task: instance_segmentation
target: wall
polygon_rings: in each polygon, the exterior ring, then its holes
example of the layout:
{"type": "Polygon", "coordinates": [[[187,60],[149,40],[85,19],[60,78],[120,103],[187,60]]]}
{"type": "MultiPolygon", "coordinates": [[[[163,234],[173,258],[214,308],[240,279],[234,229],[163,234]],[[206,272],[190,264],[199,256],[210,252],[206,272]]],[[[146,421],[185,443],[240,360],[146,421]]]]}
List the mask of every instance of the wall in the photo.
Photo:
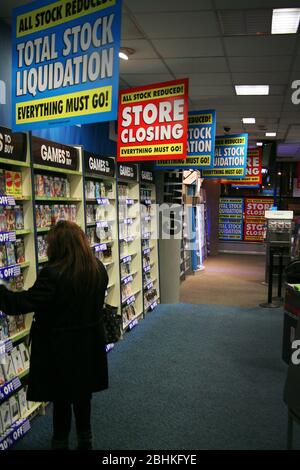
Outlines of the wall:
{"type": "Polygon", "coordinates": [[[4,22],[0,19],[0,42],[1,46],[0,63],[0,87],[1,91],[0,96],[0,124],[6,127],[11,128],[11,31],[9,26],[4,22]],[[5,102],[3,102],[3,91],[4,93],[5,102]]]}
{"type": "Polygon", "coordinates": [[[204,180],[202,187],[206,192],[206,196],[207,208],[209,223],[210,254],[210,256],[217,256],[219,249],[219,225],[218,221],[219,217],[219,208],[220,188],[220,184],[212,180],[204,180]]]}

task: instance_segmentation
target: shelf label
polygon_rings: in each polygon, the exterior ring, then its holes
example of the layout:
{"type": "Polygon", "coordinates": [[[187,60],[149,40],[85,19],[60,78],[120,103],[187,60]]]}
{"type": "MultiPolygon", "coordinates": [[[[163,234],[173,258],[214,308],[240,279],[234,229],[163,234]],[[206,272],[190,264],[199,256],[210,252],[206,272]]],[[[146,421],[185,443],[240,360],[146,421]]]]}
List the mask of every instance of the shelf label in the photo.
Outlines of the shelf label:
{"type": "Polygon", "coordinates": [[[109,343],[111,344],[107,344],[105,347],[107,353],[111,351],[114,347],[114,343],[109,343]]]}
{"type": "Polygon", "coordinates": [[[125,237],[123,240],[126,242],[130,242],[134,241],[134,237],[132,236],[128,237],[125,237]]]}
{"type": "Polygon", "coordinates": [[[96,221],[96,224],[97,228],[101,228],[108,227],[108,222],[106,221],[96,221]]]}
{"type": "Polygon", "coordinates": [[[134,204],[134,200],[132,199],[126,199],[126,204],[129,205],[133,205],[134,204]]]}
{"type": "Polygon", "coordinates": [[[129,305],[135,301],[135,296],[133,295],[131,296],[127,299],[122,302],[125,303],[128,305],[129,305]]]}
{"type": "Polygon", "coordinates": [[[156,308],[158,304],[157,305],[157,301],[153,302],[150,306],[150,309],[153,310],[154,310],[155,306],[156,308]]]}
{"type": "Polygon", "coordinates": [[[131,275],[128,276],[122,279],[122,283],[126,284],[125,285],[133,281],[133,276],[131,275]]]}
{"type": "Polygon", "coordinates": [[[123,221],[125,225],[131,225],[133,222],[134,221],[130,218],[126,218],[128,219],[124,219],[124,221],[123,221]]]}
{"type": "Polygon", "coordinates": [[[32,150],[33,160],[34,164],[56,168],[75,171],[78,170],[79,164],[79,151],[77,148],[69,146],[37,137],[32,137],[32,150]]]}
{"type": "Polygon", "coordinates": [[[147,232],[143,234],[142,237],[144,239],[149,239],[151,236],[151,232],[147,232]]]}
{"type": "Polygon", "coordinates": [[[7,279],[19,276],[21,273],[21,269],[20,265],[14,265],[10,266],[3,268],[0,269],[0,279],[7,279]]]}
{"type": "Polygon", "coordinates": [[[27,138],[26,134],[22,133],[13,133],[10,129],[0,126],[0,157],[11,160],[25,162],[26,160],[27,142],[27,138]]]}
{"type": "Polygon", "coordinates": [[[3,437],[4,438],[0,438],[0,451],[4,451],[9,449],[11,447],[25,435],[30,429],[30,423],[28,419],[22,420],[24,419],[17,421],[6,433],[3,437]]]}
{"type": "Polygon", "coordinates": [[[145,273],[150,271],[151,267],[150,263],[149,265],[148,265],[144,267],[144,271],[145,273]]]}
{"type": "Polygon", "coordinates": [[[0,232],[0,244],[3,243],[11,242],[15,242],[16,240],[16,233],[15,231],[11,231],[9,232],[0,232]]]}
{"type": "Polygon", "coordinates": [[[10,196],[3,195],[1,196],[0,197],[0,205],[5,206],[12,206],[16,205],[16,203],[14,197],[10,196]]]}
{"type": "Polygon", "coordinates": [[[143,202],[142,203],[146,205],[151,205],[152,204],[151,199],[145,199],[141,201],[143,202]]]}
{"type": "Polygon", "coordinates": [[[19,378],[20,377],[16,377],[11,380],[0,387],[0,401],[1,401],[7,398],[11,395],[17,390],[21,387],[21,382],[19,378]]]}
{"type": "Polygon", "coordinates": [[[95,252],[106,251],[107,249],[107,244],[103,243],[104,244],[99,244],[94,246],[95,252]]]}
{"type": "Polygon", "coordinates": [[[126,264],[126,263],[130,262],[132,258],[131,259],[131,255],[129,255],[123,258],[122,259],[122,263],[126,264]]]}
{"type": "Polygon", "coordinates": [[[147,215],[149,216],[145,216],[144,219],[146,221],[151,221],[151,216],[147,215]]]}
{"type": "Polygon", "coordinates": [[[88,152],[84,151],[84,162],[85,172],[90,173],[97,174],[114,178],[115,174],[115,159],[103,156],[94,155],[88,152]]]}
{"type": "Polygon", "coordinates": [[[131,330],[136,326],[138,325],[138,319],[134,319],[133,321],[128,324],[128,329],[131,330]]]}
{"type": "Polygon", "coordinates": [[[145,288],[147,290],[149,290],[153,288],[153,282],[152,281],[146,285],[145,288]]]}
{"type": "Polygon", "coordinates": [[[155,182],[154,181],[154,173],[152,171],[148,171],[142,170],[141,173],[141,181],[151,183],[155,182]]]}
{"type": "Polygon", "coordinates": [[[100,205],[109,205],[110,203],[108,198],[97,198],[97,204],[100,205]]]}
{"type": "Polygon", "coordinates": [[[150,248],[147,248],[143,250],[143,254],[147,254],[150,253],[150,248]]]}

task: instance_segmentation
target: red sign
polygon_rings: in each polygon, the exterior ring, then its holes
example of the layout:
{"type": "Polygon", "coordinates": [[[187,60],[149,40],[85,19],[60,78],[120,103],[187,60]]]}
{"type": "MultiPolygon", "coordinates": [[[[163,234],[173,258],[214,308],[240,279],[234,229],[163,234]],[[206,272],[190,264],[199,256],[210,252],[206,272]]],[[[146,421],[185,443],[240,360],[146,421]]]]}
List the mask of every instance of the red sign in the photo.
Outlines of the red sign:
{"type": "Polygon", "coordinates": [[[245,200],[244,213],[245,217],[244,226],[244,241],[262,242],[264,238],[265,224],[265,211],[270,210],[274,203],[274,199],[252,198],[246,198],[245,200]]]}
{"type": "Polygon", "coordinates": [[[117,161],[122,162],[127,161],[141,161],[186,159],[187,147],[188,107],[188,79],[183,79],[146,86],[120,91],[119,100],[118,123],[118,138],[117,161]]]}
{"type": "Polygon", "coordinates": [[[243,178],[231,180],[229,179],[220,180],[222,184],[234,184],[234,186],[241,186],[239,187],[247,186],[247,187],[252,185],[254,186],[262,184],[262,150],[259,148],[252,149],[250,148],[247,152],[247,159],[246,176],[243,178]]]}

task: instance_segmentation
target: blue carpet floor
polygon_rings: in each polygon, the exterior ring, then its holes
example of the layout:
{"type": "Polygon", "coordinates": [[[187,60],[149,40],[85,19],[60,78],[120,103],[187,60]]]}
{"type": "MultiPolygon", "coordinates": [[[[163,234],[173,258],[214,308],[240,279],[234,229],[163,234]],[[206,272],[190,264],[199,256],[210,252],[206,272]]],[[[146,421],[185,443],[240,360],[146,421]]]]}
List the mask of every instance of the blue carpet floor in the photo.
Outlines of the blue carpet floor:
{"type": "MultiPolygon", "coordinates": [[[[217,305],[201,305],[179,304],[175,305],[161,305],[124,338],[109,355],[110,377],[110,390],[95,395],[93,401],[93,423],[95,448],[108,450],[141,449],[281,449],[285,448],[286,424],[286,409],[282,400],[282,392],[287,369],[281,360],[282,311],[278,309],[224,307],[217,305]]],[[[20,450],[30,449],[39,450],[48,448],[51,435],[51,408],[45,416],[36,418],[32,424],[32,431],[15,447],[20,450]]],[[[74,430],[71,440],[75,447],[74,430]]],[[[300,443],[300,436],[295,433],[296,440],[300,443]]]]}

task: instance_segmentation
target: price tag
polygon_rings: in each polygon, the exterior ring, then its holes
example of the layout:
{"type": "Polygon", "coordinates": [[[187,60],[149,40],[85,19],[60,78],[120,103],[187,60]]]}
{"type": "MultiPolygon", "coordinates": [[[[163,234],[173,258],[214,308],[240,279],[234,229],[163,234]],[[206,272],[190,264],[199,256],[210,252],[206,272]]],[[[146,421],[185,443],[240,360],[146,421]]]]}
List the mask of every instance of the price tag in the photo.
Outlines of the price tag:
{"type": "Polygon", "coordinates": [[[110,203],[108,198],[97,198],[97,204],[100,205],[109,205],[110,203]]]}
{"type": "Polygon", "coordinates": [[[150,253],[150,248],[147,248],[143,250],[143,254],[147,254],[150,253]]]}
{"type": "Polygon", "coordinates": [[[149,272],[151,268],[150,264],[144,267],[144,271],[145,273],[149,272]]]}
{"type": "Polygon", "coordinates": [[[144,220],[147,221],[151,221],[151,216],[147,215],[149,216],[145,216],[144,220]]]}
{"type": "Polygon", "coordinates": [[[21,273],[21,269],[20,265],[11,265],[13,266],[8,266],[0,269],[0,279],[7,279],[19,276],[21,273]]]}
{"type": "Polygon", "coordinates": [[[126,199],[126,204],[129,205],[133,205],[134,204],[134,200],[132,199],[126,199]]]}
{"type": "Polygon", "coordinates": [[[95,248],[95,252],[106,251],[107,249],[107,245],[105,243],[101,244],[95,245],[94,250],[95,248]]]}
{"type": "Polygon", "coordinates": [[[126,218],[128,219],[124,219],[124,224],[127,225],[131,225],[133,222],[132,218],[126,218]]]}
{"type": "Polygon", "coordinates": [[[114,347],[114,343],[109,343],[111,344],[107,344],[105,347],[107,353],[111,351],[114,347]]]}
{"type": "Polygon", "coordinates": [[[151,233],[149,232],[147,232],[143,234],[142,238],[145,239],[149,239],[151,235],[151,233]]]}
{"type": "Polygon", "coordinates": [[[134,295],[130,296],[126,301],[126,304],[129,305],[135,301],[135,296],[134,295]]]}
{"type": "Polygon", "coordinates": [[[17,390],[21,387],[21,383],[19,377],[16,377],[11,380],[0,387],[0,401],[1,401],[7,398],[11,395],[17,390]]]}
{"type": "Polygon", "coordinates": [[[15,242],[16,240],[16,233],[15,231],[12,231],[8,232],[1,232],[0,235],[0,243],[15,242]]]}
{"type": "Polygon", "coordinates": [[[134,319],[133,321],[128,324],[128,329],[131,330],[136,326],[138,325],[138,319],[134,319]]]}
{"type": "Polygon", "coordinates": [[[133,281],[133,277],[134,276],[130,275],[127,277],[122,279],[122,281],[125,285],[133,281]]]}
{"type": "Polygon", "coordinates": [[[97,228],[101,228],[108,227],[108,222],[106,221],[96,221],[96,224],[97,228]]]}
{"type": "Polygon", "coordinates": [[[154,310],[154,309],[157,305],[157,301],[153,302],[150,306],[150,309],[153,310],[154,310]]]}
{"type": "Polygon", "coordinates": [[[30,429],[30,423],[28,419],[24,419],[26,420],[19,420],[5,433],[7,434],[2,437],[4,438],[0,438],[0,451],[3,450],[7,450],[11,447],[25,435],[30,429]]]}
{"type": "Polygon", "coordinates": [[[147,205],[151,205],[151,199],[145,199],[144,203],[147,205]]]}
{"type": "Polygon", "coordinates": [[[153,282],[152,281],[146,285],[145,288],[147,290],[149,290],[153,288],[153,282]]]}
{"type": "Polygon", "coordinates": [[[134,238],[133,236],[129,237],[125,237],[124,240],[126,242],[131,242],[135,239],[134,238]]]}
{"type": "Polygon", "coordinates": [[[0,196],[0,205],[5,206],[12,206],[16,205],[15,199],[11,196],[0,196]]]}
{"type": "Polygon", "coordinates": [[[122,259],[123,264],[124,263],[125,264],[131,261],[132,258],[131,255],[129,255],[125,257],[122,259]]]}

